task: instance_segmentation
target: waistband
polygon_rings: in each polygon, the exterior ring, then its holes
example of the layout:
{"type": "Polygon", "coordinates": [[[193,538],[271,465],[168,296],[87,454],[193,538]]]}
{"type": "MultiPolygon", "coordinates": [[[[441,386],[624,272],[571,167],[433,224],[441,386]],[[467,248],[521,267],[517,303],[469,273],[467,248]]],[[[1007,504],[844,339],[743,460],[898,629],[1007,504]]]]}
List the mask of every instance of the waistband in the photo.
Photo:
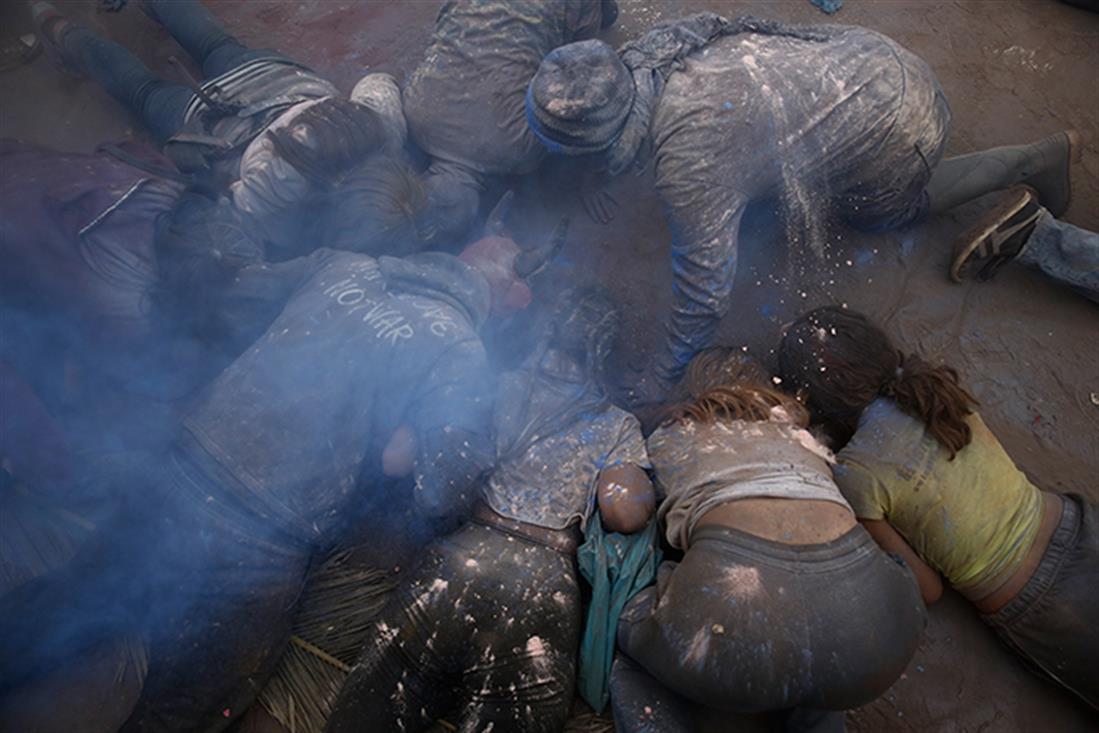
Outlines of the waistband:
{"type": "Polygon", "coordinates": [[[1007,627],[1029,610],[1032,605],[1041,599],[1055,582],[1063,564],[1075,547],[1080,533],[1082,517],[1077,498],[1071,495],[1062,495],[1063,507],[1061,519],[1050,539],[1049,544],[1038,566],[1028,581],[1012,600],[993,614],[981,615],[984,621],[994,627],[1007,627]]]}
{"type": "Polygon", "coordinates": [[[759,564],[794,571],[806,571],[816,573],[829,572],[847,567],[879,552],[876,544],[863,527],[856,526],[838,538],[825,543],[794,545],[772,541],[735,529],[718,525],[703,525],[692,534],[690,549],[701,548],[746,559],[759,564]]]}
{"type": "Polygon", "coordinates": [[[580,544],[580,533],[578,527],[574,526],[560,530],[542,527],[502,516],[481,502],[475,507],[471,521],[476,524],[482,525],[548,548],[563,554],[575,556],[580,544]]]}

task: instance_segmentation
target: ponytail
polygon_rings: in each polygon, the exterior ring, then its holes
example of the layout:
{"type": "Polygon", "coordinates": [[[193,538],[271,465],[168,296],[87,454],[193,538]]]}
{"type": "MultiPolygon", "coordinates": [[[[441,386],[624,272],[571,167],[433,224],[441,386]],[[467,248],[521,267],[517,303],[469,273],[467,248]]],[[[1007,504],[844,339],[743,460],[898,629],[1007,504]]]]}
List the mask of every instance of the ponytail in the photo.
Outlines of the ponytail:
{"type": "Polygon", "coordinates": [[[895,348],[886,334],[860,313],[829,306],[816,309],[804,315],[787,328],[779,348],[780,373],[787,388],[798,393],[817,419],[846,424],[852,428],[864,409],[879,396],[892,399],[903,412],[923,422],[927,430],[952,458],[971,441],[971,430],[966,420],[978,402],[960,383],[957,372],[949,366],[935,366],[914,355],[906,356],[895,348]]]}
{"type": "Polygon", "coordinates": [[[895,378],[884,381],[879,391],[882,395],[893,399],[903,412],[922,421],[928,431],[950,454],[951,459],[972,440],[971,429],[966,419],[972,413],[977,401],[960,383],[956,370],[945,365],[937,366],[931,365],[914,355],[905,356],[898,354],[901,364],[897,369],[895,378]]]}

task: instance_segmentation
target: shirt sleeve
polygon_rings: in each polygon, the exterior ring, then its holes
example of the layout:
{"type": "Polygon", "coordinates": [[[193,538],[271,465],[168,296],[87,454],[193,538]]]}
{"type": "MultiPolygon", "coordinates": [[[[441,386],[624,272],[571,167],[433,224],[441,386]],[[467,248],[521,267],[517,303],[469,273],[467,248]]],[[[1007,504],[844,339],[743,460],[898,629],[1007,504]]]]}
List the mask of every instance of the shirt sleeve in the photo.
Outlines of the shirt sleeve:
{"type": "Polygon", "coordinates": [[[835,481],[840,490],[851,506],[857,518],[864,520],[882,520],[887,518],[889,513],[888,495],[883,484],[865,467],[856,462],[846,459],[841,455],[833,470],[835,481]]]}
{"type": "Polygon", "coordinates": [[[695,177],[681,160],[681,152],[662,158],[658,167],[658,186],[666,208],[673,237],[672,248],[673,294],[672,312],[666,323],[665,349],[657,358],[656,375],[669,384],[677,382],[686,365],[697,352],[711,345],[720,320],[728,311],[736,271],[738,231],[748,198],[728,187],[711,183],[707,176],[695,177]]]}
{"type": "Polygon", "coordinates": [[[603,467],[607,468],[624,464],[632,464],[647,470],[651,468],[650,462],[640,423],[636,417],[628,413],[622,413],[621,418],[621,424],[617,441],[608,455],[603,467]]]}
{"type": "Polygon", "coordinates": [[[478,483],[493,463],[492,422],[492,380],[483,346],[478,339],[468,339],[448,349],[432,369],[412,413],[418,444],[415,472],[415,499],[420,508],[431,517],[459,516],[469,509],[477,495],[478,483]]]}

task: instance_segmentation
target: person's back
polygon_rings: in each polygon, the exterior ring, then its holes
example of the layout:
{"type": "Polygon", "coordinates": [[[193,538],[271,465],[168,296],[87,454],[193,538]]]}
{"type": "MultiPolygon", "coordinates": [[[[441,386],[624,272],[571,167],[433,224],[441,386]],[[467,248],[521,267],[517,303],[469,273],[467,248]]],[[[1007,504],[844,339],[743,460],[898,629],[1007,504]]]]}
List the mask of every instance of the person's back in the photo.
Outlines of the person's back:
{"type": "Polygon", "coordinates": [[[1015,465],[976,412],[965,419],[971,430],[971,442],[951,459],[919,419],[904,413],[892,400],[880,399],[865,409],[854,437],[837,455],[836,480],[861,519],[888,519],[921,557],[947,578],[955,588],[982,596],[979,586],[993,585],[992,591],[1021,564],[1037,537],[1042,513],[1042,494],[1015,465]]]}
{"type": "MultiPolygon", "coordinates": [[[[865,175],[865,164],[885,146],[896,125],[911,125],[916,121],[902,114],[902,108],[935,109],[935,95],[941,93],[925,64],[890,38],[858,26],[824,26],[805,29],[820,37],[751,33],[721,37],[684,58],[682,67],[671,73],[657,103],[652,130],[661,193],[673,203],[684,179],[712,176],[713,181],[749,199],[776,191],[787,198],[787,207],[830,208],[829,193],[844,194],[856,179],[865,175]],[[798,201],[796,195],[810,190],[813,200],[798,201]]],[[[931,155],[935,140],[943,139],[948,116],[926,116],[926,130],[905,130],[925,139],[925,153],[931,155]]]]}
{"type": "MultiPolygon", "coordinates": [[[[197,449],[200,462],[209,457],[232,476],[241,498],[263,516],[272,516],[293,534],[311,541],[320,541],[333,526],[364,472],[369,473],[390,436],[405,421],[414,427],[425,450],[432,443],[429,436],[447,426],[456,433],[468,430],[470,456],[485,453],[491,404],[484,351],[476,331],[488,312],[488,288],[462,262],[448,255],[424,255],[404,260],[322,251],[310,258],[317,262],[264,335],[214,382],[185,420],[185,444],[197,449]]],[[[418,468],[421,473],[434,471],[438,457],[418,468]]]]}
{"type": "Polygon", "coordinates": [[[460,0],[444,4],[424,60],[412,75],[402,95],[412,139],[432,157],[459,164],[483,174],[496,175],[526,173],[533,169],[542,158],[543,150],[526,125],[524,106],[526,87],[543,57],[556,46],[596,34],[603,20],[601,0],[491,0],[484,2],[467,2],[460,0]]]}

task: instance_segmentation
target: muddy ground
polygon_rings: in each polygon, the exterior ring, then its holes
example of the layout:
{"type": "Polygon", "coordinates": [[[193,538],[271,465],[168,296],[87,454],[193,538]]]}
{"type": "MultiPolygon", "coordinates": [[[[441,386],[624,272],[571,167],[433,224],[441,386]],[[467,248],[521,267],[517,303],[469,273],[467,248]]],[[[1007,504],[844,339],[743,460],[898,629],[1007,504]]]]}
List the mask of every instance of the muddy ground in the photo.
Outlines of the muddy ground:
{"type": "MultiPolygon", "coordinates": [[[[723,339],[767,360],[781,324],[806,308],[825,303],[846,303],[883,321],[910,348],[955,365],[979,397],[984,417],[1022,468],[1042,487],[1099,497],[1099,309],[1029,271],[1010,266],[989,284],[952,285],[947,278],[951,239],[991,202],[991,198],[905,231],[869,236],[835,225],[824,234],[824,259],[790,247],[770,205],[753,211],[742,239],[735,309],[722,328],[723,339]]],[[[889,34],[926,59],[938,74],[954,112],[948,154],[1033,140],[1070,126],[1082,131],[1086,145],[1082,163],[1074,170],[1075,198],[1066,220],[1099,230],[1099,16],[1052,0],[849,0],[833,21],[864,25],[889,34]]],[[[1097,722],[1069,696],[1030,675],[995,639],[958,595],[949,593],[932,611],[926,638],[907,672],[882,699],[849,715],[850,729],[867,733],[899,730],[961,732],[1095,731],[1097,722]]],[[[610,227],[587,222],[571,191],[539,181],[520,186],[521,235],[534,236],[566,212],[574,223],[565,258],[579,272],[608,284],[627,307],[629,329],[617,356],[626,376],[642,365],[661,334],[655,328],[669,301],[668,234],[647,178],[617,180],[609,188],[623,206],[610,227]]],[[[418,61],[440,3],[436,0],[349,2],[210,1],[213,10],[246,44],[277,49],[316,67],[347,89],[368,69],[390,71],[402,79],[418,61]]],[[[93,85],[66,79],[42,57],[30,66],[0,76],[0,133],[71,150],[90,150],[98,141],[142,136],[136,124],[93,85]]],[[[827,18],[806,0],[726,2],[699,0],[619,0],[622,11],[611,42],[626,40],[659,20],[707,8],[731,17],[748,13],[798,22],[824,22],[827,18]]],[[[134,8],[115,16],[96,13],[92,2],[58,3],[63,8],[131,47],[155,69],[178,78],[168,59],[183,52],[134,8]]]]}

